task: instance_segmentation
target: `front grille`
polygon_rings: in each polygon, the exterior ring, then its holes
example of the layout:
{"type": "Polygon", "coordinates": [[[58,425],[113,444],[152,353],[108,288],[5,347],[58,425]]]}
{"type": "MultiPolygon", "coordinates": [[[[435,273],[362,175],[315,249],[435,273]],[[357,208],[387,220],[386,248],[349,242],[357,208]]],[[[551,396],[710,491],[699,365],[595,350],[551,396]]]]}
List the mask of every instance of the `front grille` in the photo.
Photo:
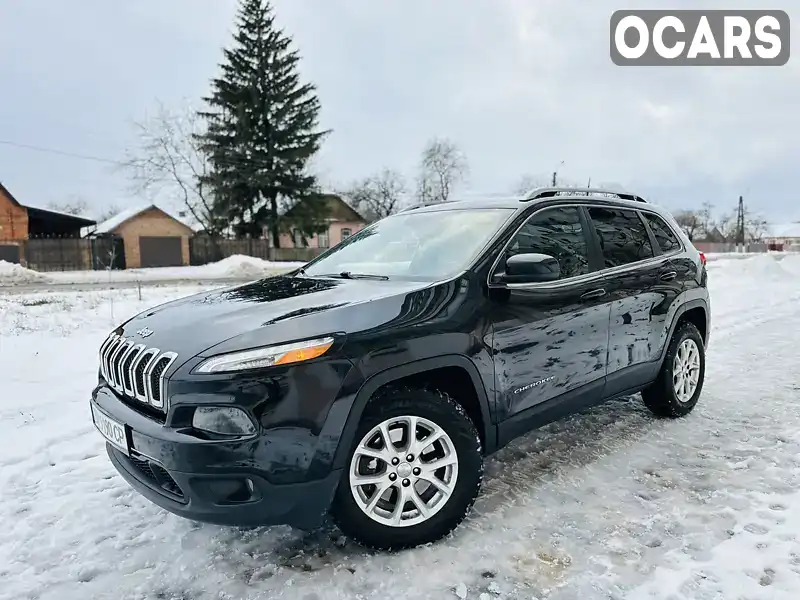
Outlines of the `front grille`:
{"type": "Polygon", "coordinates": [[[160,465],[142,456],[131,455],[127,457],[130,462],[148,482],[164,491],[168,496],[172,496],[179,500],[183,501],[185,497],[181,489],[175,481],[165,469],[160,465]]]}
{"type": "Polygon", "coordinates": [[[100,371],[109,386],[121,395],[130,400],[148,405],[162,412],[166,412],[165,384],[165,373],[177,358],[177,354],[173,352],[163,352],[157,348],[149,348],[117,334],[111,334],[102,345],[100,351],[100,371]]]}

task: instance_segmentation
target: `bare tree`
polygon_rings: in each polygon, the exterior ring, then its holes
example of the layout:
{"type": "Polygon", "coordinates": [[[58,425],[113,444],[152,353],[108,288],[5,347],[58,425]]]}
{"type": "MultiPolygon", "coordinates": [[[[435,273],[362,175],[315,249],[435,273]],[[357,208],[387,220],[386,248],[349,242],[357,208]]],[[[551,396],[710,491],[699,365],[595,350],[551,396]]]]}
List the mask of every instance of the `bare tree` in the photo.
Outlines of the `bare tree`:
{"type": "Polygon", "coordinates": [[[155,115],[143,122],[135,123],[139,138],[139,146],[135,152],[131,152],[125,166],[138,192],[164,194],[184,205],[191,216],[210,234],[218,234],[221,229],[213,210],[214,203],[211,188],[203,182],[210,169],[207,155],[201,150],[198,136],[203,132],[203,123],[190,108],[174,112],[159,104],[155,115]]]}
{"type": "Polygon", "coordinates": [[[522,175],[511,190],[514,195],[522,195],[533,190],[533,189],[543,187],[549,187],[549,182],[544,178],[529,174],[522,175]]]}
{"type": "Polygon", "coordinates": [[[86,215],[90,212],[88,202],[82,198],[71,198],[62,202],[50,202],[47,207],[55,211],[77,216],[82,216],[86,215]]]}
{"type": "Polygon", "coordinates": [[[690,240],[693,241],[697,235],[703,232],[703,221],[700,215],[697,211],[689,210],[682,210],[674,213],[675,220],[690,240]]]}
{"type": "Polygon", "coordinates": [[[119,213],[121,209],[115,204],[110,204],[98,213],[98,224],[111,218],[119,213]]]}
{"type": "Polygon", "coordinates": [[[468,162],[465,156],[455,143],[445,138],[433,138],[423,149],[417,185],[417,197],[420,202],[447,202],[454,188],[465,180],[469,172],[468,162]]]}
{"type": "Polygon", "coordinates": [[[370,222],[381,219],[397,211],[405,200],[407,192],[406,184],[403,175],[392,169],[385,168],[378,173],[365,178],[352,184],[348,189],[343,191],[343,195],[350,200],[354,208],[358,211],[370,222]]]}
{"type": "MultiPolygon", "coordinates": [[[[522,176],[518,179],[516,184],[512,188],[511,193],[518,195],[522,195],[537,188],[552,187],[552,180],[544,176],[540,176],[528,173],[522,176]]],[[[571,180],[559,178],[557,182],[557,187],[574,188],[579,189],[587,187],[589,185],[582,185],[571,180]]],[[[599,186],[603,188],[608,186],[599,186]]]]}
{"type": "MultiPolygon", "coordinates": [[[[769,223],[759,215],[752,213],[745,205],[744,210],[744,227],[745,243],[760,242],[769,231],[769,223]]],[[[734,210],[726,214],[719,220],[718,228],[728,242],[735,242],[737,239],[737,210],[734,210]]]]}

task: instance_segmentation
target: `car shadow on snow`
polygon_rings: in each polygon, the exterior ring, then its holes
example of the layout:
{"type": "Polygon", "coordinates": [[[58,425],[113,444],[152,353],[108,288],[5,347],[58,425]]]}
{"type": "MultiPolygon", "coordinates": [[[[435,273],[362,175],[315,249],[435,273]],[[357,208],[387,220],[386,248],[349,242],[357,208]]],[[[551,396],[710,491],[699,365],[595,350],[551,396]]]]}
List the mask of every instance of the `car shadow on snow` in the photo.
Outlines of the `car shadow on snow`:
{"type": "MultiPolygon", "coordinates": [[[[645,409],[639,394],[612,401],[550,424],[516,440],[487,459],[483,487],[472,513],[461,527],[454,532],[452,541],[458,542],[459,532],[472,527],[480,528],[482,521],[497,518],[500,512],[511,509],[541,485],[565,474],[580,475],[581,470],[598,460],[639,440],[659,422],[645,409]]],[[[284,528],[223,529],[214,536],[217,542],[229,549],[232,569],[250,585],[259,579],[269,579],[280,570],[310,573],[328,569],[346,569],[354,574],[358,558],[373,553],[346,539],[331,522],[316,531],[304,533],[284,528]],[[248,567],[233,557],[237,555],[252,558],[252,567],[248,567]]]]}

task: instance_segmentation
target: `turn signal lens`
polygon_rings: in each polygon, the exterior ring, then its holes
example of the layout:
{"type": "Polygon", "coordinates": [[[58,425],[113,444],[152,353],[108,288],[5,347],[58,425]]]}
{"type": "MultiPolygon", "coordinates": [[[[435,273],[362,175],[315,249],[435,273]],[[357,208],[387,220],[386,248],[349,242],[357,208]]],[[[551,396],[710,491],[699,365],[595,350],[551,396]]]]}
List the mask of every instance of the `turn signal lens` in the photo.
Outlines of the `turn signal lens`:
{"type": "Polygon", "coordinates": [[[273,346],[226,354],[210,358],[195,369],[195,373],[215,373],[234,372],[302,362],[316,358],[326,353],[332,346],[335,340],[331,337],[322,338],[289,344],[273,346]]]}

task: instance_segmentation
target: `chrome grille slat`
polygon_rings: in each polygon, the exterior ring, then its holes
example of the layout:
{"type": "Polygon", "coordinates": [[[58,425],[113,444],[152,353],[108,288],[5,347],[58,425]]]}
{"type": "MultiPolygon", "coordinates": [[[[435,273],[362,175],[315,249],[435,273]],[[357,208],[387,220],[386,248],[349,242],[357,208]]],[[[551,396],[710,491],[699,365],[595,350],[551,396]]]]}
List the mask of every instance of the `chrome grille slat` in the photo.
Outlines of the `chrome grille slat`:
{"type": "Polygon", "coordinates": [[[122,352],[125,346],[125,339],[120,337],[119,341],[115,345],[112,350],[109,357],[109,373],[110,377],[109,381],[113,388],[118,391],[122,391],[117,381],[117,361],[121,352],[122,352]]]}
{"type": "Polygon", "coordinates": [[[103,365],[104,377],[107,381],[111,382],[111,377],[110,358],[114,351],[117,344],[121,338],[119,335],[113,334],[111,335],[109,344],[105,347],[105,351],[102,362],[103,365]]]}
{"type": "Polygon", "coordinates": [[[121,368],[123,379],[123,390],[126,395],[133,397],[135,394],[133,376],[134,375],[132,367],[139,353],[145,349],[144,344],[139,344],[133,346],[123,359],[121,364],[121,368]]]}
{"type": "Polygon", "coordinates": [[[117,334],[111,334],[102,344],[99,352],[100,364],[100,374],[110,387],[123,396],[151,406],[165,413],[165,393],[166,373],[179,356],[174,352],[163,352],[158,348],[153,347],[149,348],[143,344],[137,344],[134,339],[129,339],[117,334]]]}

